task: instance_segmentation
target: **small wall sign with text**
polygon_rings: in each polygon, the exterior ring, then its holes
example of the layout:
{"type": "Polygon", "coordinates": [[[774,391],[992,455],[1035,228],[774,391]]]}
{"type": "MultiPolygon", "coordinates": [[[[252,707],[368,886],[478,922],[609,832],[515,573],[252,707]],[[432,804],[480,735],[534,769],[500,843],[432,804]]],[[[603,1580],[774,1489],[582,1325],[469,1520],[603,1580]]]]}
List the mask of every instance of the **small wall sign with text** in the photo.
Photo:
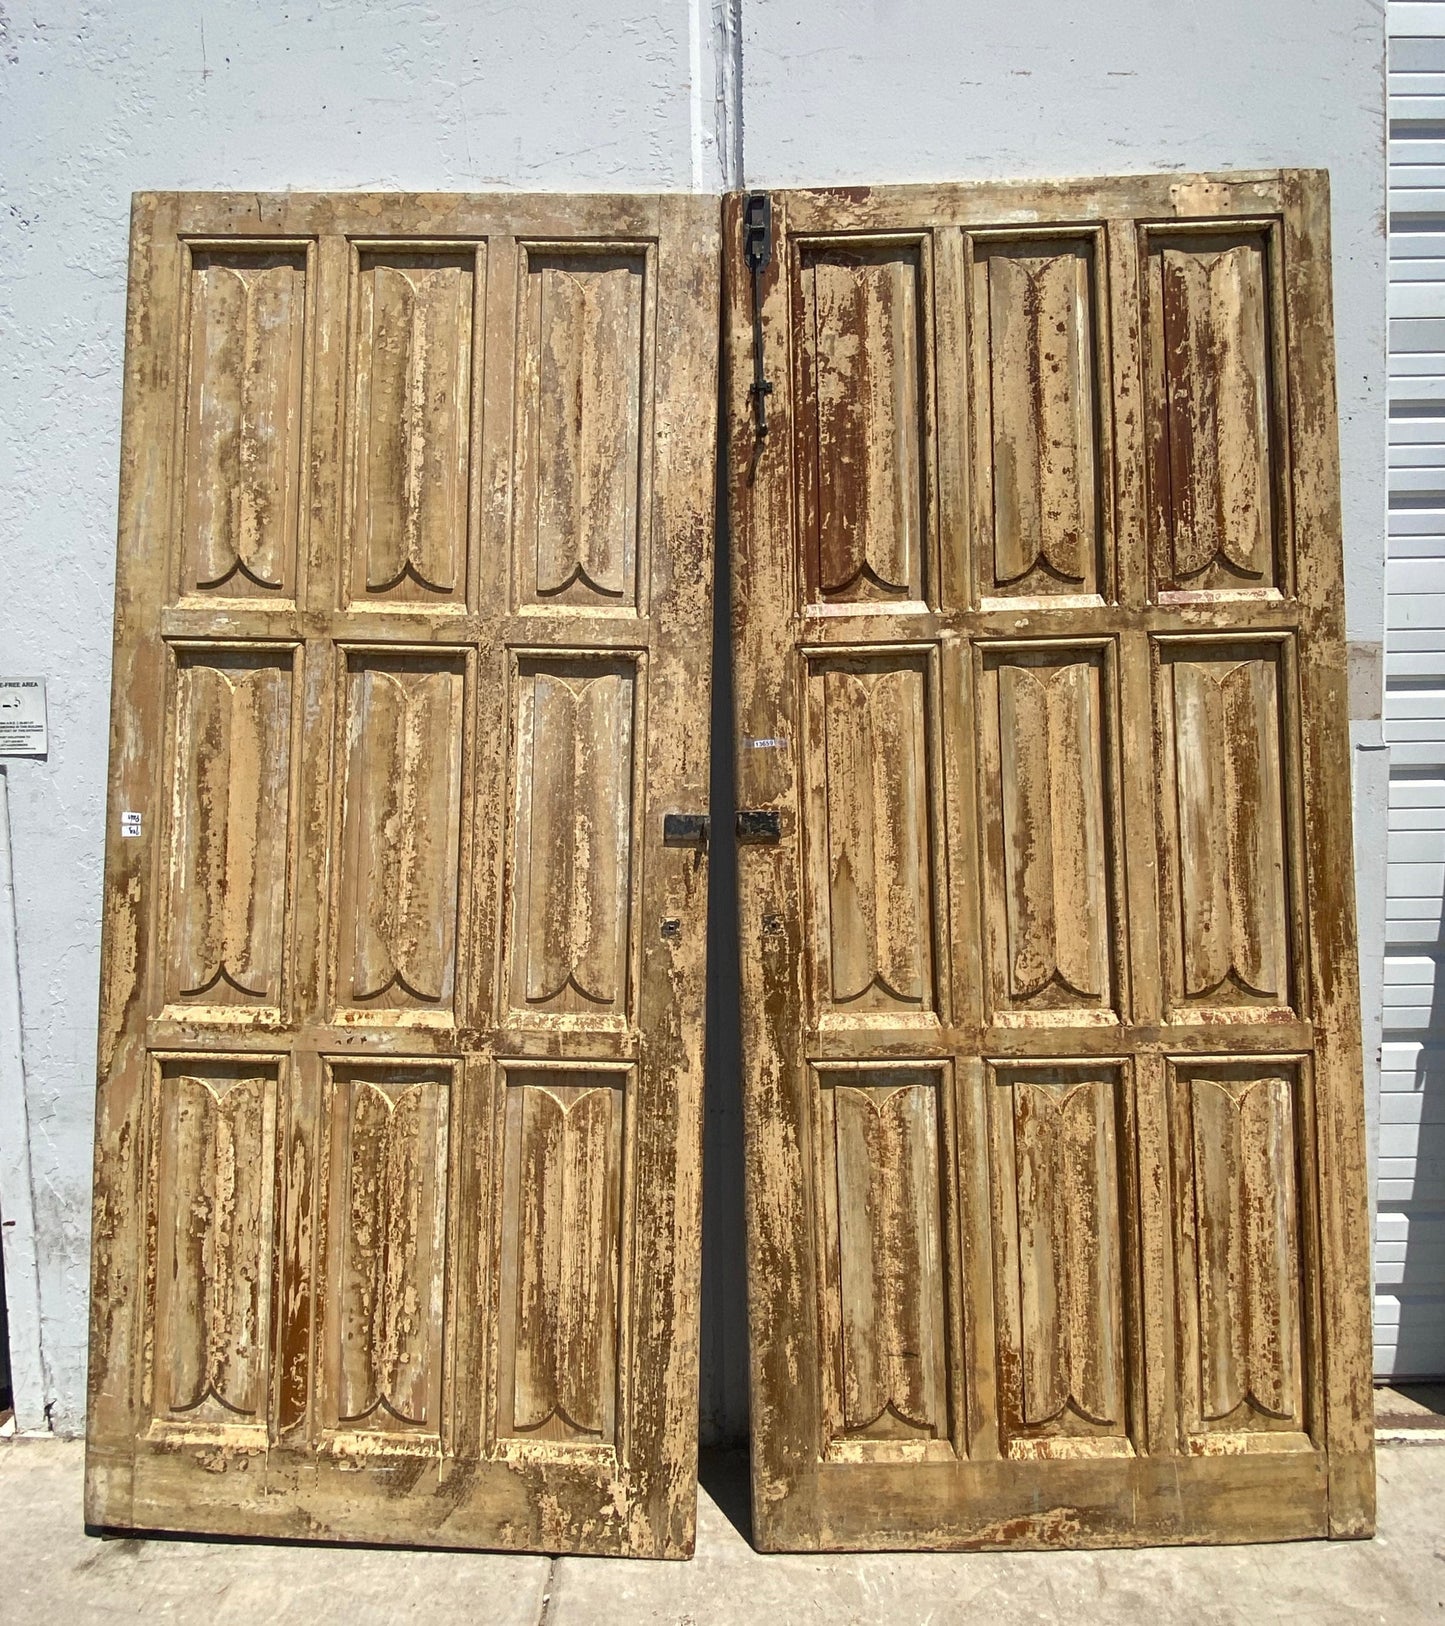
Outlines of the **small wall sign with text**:
{"type": "Polygon", "coordinates": [[[45,680],[37,678],[0,678],[0,756],[42,756],[48,753],[48,737],[45,680]]]}

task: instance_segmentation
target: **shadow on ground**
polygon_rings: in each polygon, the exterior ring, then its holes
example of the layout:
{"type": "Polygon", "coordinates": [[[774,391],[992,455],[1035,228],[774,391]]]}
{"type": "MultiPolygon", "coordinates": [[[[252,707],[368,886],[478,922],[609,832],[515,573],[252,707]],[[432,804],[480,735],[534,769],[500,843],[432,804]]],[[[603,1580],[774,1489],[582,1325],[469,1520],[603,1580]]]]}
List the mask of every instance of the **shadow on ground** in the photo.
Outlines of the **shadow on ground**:
{"type": "Polygon", "coordinates": [[[729,1447],[702,1450],[699,1460],[699,1481],[702,1489],[741,1537],[751,1546],[752,1542],[751,1503],[748,1454],[745,1449],[729,1447]]]}

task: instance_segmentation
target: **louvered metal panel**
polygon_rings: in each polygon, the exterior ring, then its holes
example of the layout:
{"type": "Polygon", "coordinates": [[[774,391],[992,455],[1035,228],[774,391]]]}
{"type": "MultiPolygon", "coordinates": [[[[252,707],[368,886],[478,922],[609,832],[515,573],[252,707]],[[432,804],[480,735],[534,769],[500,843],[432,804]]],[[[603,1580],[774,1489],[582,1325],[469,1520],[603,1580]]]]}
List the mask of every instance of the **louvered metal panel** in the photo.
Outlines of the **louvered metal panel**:
{"type": "Polygon", "coordinates": [[[1380,1376],[1417,1377],[1445,1373],[1445,931],[1441,920],[1445,889],[1445,3],[1395,2],[1389,7],[1389,202],[1390,489],[1386,717],[1391,756],[1385,1005],[1375,1250],[1375,1363],[1380,1376]]]}

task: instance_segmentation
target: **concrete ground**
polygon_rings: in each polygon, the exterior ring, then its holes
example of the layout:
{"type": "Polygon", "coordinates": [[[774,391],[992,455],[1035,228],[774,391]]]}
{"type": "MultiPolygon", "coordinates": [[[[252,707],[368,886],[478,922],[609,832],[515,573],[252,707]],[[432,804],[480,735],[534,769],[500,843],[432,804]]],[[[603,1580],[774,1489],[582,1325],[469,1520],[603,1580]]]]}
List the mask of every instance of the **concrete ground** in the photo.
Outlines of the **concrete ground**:
{"type": "Polygon", "coordinates": [[[684,1564],[248,1544],[194,1539],[102,1540],[85,1534],[81,1522],[82,1447],[79,1442],[21,1439],[0,1443],[0,1621],[7,1626],[87,1626],[139,1620],[222,1626],[386,1626],[402,1620],[506,1626],[851,1626],[1037,1622],[1216,1625],[1445,1622],[1445,1447],[1385,1444],[1379,1451],[1379,1534],[1373,1542],[1056,1554],[876,1555],[818,1558],[756,1555],[748,1544],[745,1463],[739,1454],[704,1455],[697,1558],[684,1564]]]}
{"type": "Polygon", "coordinates": [[[1445,1383],[1431,1382],[1378,1387],[1375,1393],[1375,1421],[1377,1442],[1398,1443],[1418,1443],[1425,1440],[1445,1442],[1445,1383]]]}

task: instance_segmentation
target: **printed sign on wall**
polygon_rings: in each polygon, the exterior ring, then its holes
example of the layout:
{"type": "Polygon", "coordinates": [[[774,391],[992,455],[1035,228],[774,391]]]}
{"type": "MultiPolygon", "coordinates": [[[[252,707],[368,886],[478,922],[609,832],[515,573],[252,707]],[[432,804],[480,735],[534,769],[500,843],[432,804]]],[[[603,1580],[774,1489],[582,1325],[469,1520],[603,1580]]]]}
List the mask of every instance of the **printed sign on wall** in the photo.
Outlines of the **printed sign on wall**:
{"type": "Polygon", "coordinates": [[[45,680],[34,678],[0,678],[0,755],[33,756],[46,755],[48,748],[45,680]]]}

